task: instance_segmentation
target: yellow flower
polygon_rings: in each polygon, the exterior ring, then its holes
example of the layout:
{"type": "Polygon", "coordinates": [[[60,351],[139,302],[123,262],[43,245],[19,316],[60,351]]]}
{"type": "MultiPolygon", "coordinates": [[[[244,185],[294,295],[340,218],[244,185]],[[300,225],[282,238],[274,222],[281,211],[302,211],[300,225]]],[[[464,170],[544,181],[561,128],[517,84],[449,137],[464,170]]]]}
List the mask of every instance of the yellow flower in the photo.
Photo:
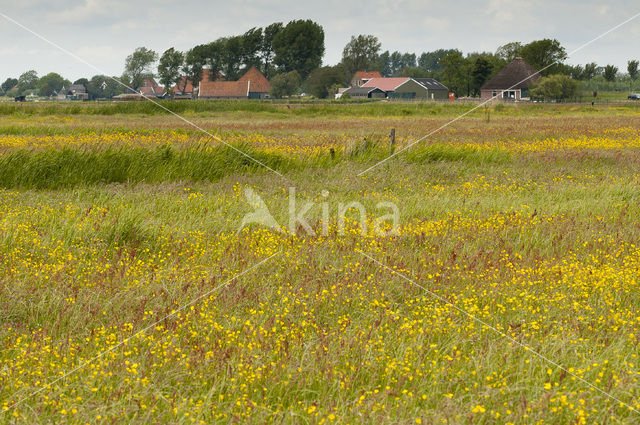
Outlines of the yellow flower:
{"type": "Polygon", "coordinates": [[[479,405],[476,405],[476,406],[472,408],[472,412],[475,413],[482,413],[486,412],[486,410],[483,406],[479,405]]]}

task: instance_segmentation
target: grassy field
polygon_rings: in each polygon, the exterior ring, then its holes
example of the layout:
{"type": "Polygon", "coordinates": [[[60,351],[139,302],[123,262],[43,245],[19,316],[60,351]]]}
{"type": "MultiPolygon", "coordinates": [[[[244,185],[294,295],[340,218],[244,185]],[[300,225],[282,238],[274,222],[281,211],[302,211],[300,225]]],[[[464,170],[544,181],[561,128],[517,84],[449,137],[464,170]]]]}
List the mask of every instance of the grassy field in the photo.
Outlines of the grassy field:
{"type": "Polygon", "coordinates": [[[640,244],[640,104],[590,105],[493,105],[476,111],[417,144],[411,144],[473,106],[461,104],[265,104],[246,102],[178,102],[165,104],[226,142],[228,146],[145,104],[89,105],[0,105],[0,423],[189,423],[597,424],[638,423],[640,419],[640,244]],[[257,207],[250,193],[260,197],[280,227],[241,222],[257,207]],[[396,146],[389,146],[389,129],[396,128],[396,146]],[[364,173],[392,152],[402,153],[364,173]],[[291,203],[302,220],[290,220],[291,203]],[[397,222],[389,215],[397,207],[397,222]]]}

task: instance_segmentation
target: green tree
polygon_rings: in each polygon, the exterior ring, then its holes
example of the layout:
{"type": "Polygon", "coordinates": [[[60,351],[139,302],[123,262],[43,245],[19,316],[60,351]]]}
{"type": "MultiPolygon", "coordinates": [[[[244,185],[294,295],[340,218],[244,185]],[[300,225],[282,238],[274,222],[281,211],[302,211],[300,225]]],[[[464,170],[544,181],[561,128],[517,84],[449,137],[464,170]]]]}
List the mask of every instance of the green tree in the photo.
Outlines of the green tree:
{"type": "Polygon", "coordinates": [[[25,95],[31,92],[36,91],[36,86],[38,79],[37,72],[34,70],[29,70],[19,76],[18,81],[18,95],[25,95]]]}
{"type": "Polygon", "coordinates": [[[420,67],[407,67],[402,70],[402,77],[419,78],[426,78],[431,76],[431,73],[427,71],[420,67]]]}
{"type": "Polygon", "coordinates": [[[455,49],[440,49],[430,52],[426,52],[422,53],[418,59],[418,66],[431,73],[435,76],[435,73],[442,71],[442,66],[440,62],[442,59],[448,55],[459,51],[455,49]]]}
{"type": "Polygon", "coordinates": [[[414,53],[404,53],[402,56],[402,69],[406,68],[415,67],[416,67],[417,64],[416,59],[416,54],[414,53]]]}
{"type": "Polygon", "coordinates": [[[379,57],[378,62],[379,60],[378,68],[380,71],[382,76],[385,77],[390,77],[392,74],[390,54],[389,51],[386,51],[379,55],[379,57]]]}
{"type": "Polygon", "coordinates": [[[571,99],[576,95],[578,87],[578,82],[568,76],[560,74],[557,74],[542,78],[531,88],[531,96],[534,98],[548,100],[560,100],[571,99]]]}
{"type": "Polygon", "coordinates": [[[345,84],[345,77],[346,73],[344,67],[338,65],[336,66],[327,66],[320,68],[318,68],[311,72],[305,82],[305,85],[309,93],[318,98],[327,98],[332,92],[332,88],[338,86],[345,84]]]}
{"type": "Polygon", "coordinates": [[[488,79],[491,74],[493,70],[493,65],[486,58],[481,56],[475,59],[473,66],[472,75],[472,95],[475,96],[479,95],[480,89],[488,79]]]}
{"type": "Polygon", "coordinates": [[[584,80],[585,78],[585,71],[583,66],[582,65],[578,65],[572,66],[567,65],[568,69],[569,72],[567,73],[566,74],[577,80],[584,80]]]}
{"type": "Polygon", "coordinates": [[[145,76],[152,75],[151,69],[153,64],[157,61],[158,57],[156,52],[145,47],[139,47],[130,55],[125,59],[125,69],[124,74],[130,82],[131,86],[134,90],[138,90],[142,84],[142,80],[145,76]]]}
{"type": "Polygon", "coordinates": [[[466,89],[469,76],[467,76],[466,61],[461,52],[457,51],[444,57],[440,62],[441,66],[443,67],[442,72],[442,81],[445,86],[449,87],[450,90],[459,95],[466,89]]]}
{"type": "Polygon", "coordinates": [[[277,33],[273,40],[273,49],[275,53],[274,61],[282,71],[287,72],[294,70],[298,71],[301,77],[305,78],[315,69],[321,65],[323,56],[325,51],[324,42],[324,30],[320,25],[310,20],[296,20],[288,23],[281,31],[277,33]]]}
{"type": "Polygon", "coordinates": [[[14,88],[18,83],[18,79],[14,78],[7,78],[0,86],[0,91],[4,94],[8,93],[9,91],[10,90],[14,88]]]}
{"type": "Polygon", "coordinates": [[[242,36],[232,36],[234,37],[223,38],[218,40],[221,44],[221,60],[222,70],[227,80],[237,80],[240,75],[240,70],[243,62],[244,54],[243,40],[242,36]]]}
{"type": "Polygon", "coordinates": [[[58,92],[65,84],[65,79],[57,73],[52,72],[40,78],[36,84],[39,95],[49,97],[58,92]]]}
{"type": "Polygon", "coordinates": [[[125,92],[126,88],[122,85],[117,77],[110,77],[102,75],[96,75],[91,78],[87,86],[87,92],[89,96],[89,99],[93,100],[103,98],[109,99],[117,95],[125,92]]]}
{"type": "Polygon", "coordinates": [[[73,84],[77,84],[82,85],[86,88],[89,82],[90,81],[86,78],[81,78],[74,81],[73,84]]]}
{"type": "Polygon", "coordinates": [[[629,60],[627,64],[627,69],[631,82],[631,84],[634,84],[639,75],[639,66],[640,64],[638,60],[629,60]]]}
{"type": "Polygon", "coordinates": [[[495,55],[499,58],[503,60],[508,63],[512,61],[517,57],[521,56],[521,54],[523,47],[522,43],[518,42],[510,42],[499,47],[496,51],[495,55]]]}
{"type": "MultiPolygon", "coordinates": [[[[196,61],[196,65],[200,67],[198,72],[202,73],[202,67],[206,65],[209,69],[209,78],[212,80],[216,80],[219,74],[225,71],[226,59],[228,54],[227,49],[227,38],[221,38],[212,42],[202,46],[201,50],[199,52],[202,57],[200,61],[196,61]]],[[[194,74],[197,72],[193,69],[194,74]]],[[[197,79],[198,83],[201,79],[197,79]]]]}
{"type": "Polygon", "coordinates": [[[294,70],[284,74],[279,74],[275,76],[271,79],[271,96],[275,98],[281,98],[285,96],[290,96],[294,94],[298,89],[301,83],[301,78],[297,71],[294,70]]]}
{"type": "Polygon", "coordinates": [[[206,58],[205,53],[208,45],[198,45],[186,52],[185,59],[185,63],[183,67],[183,71],[188,78],[193,84],[195,88],[198,85],[202,78],[202,70],[206,62],[206,58]]]}
{"type": "Polygon", "coordinates": [[[166,93],[172,93],[172,89],[180,80],[180,72],[184,63],[184,54],[181,52],[171,47],[164,52],[160,58],[158,68],[157,70],[159,75],[160,83],[165,89],[166,93]]]}
{"type": "Polygon", "coordinates": [[[542,75],[549,75],[557,73],[559,69],[558,64],[561,64],[567,57],[566,51],[556,39],[543,39],[529,43],[521,48],[521,55],[525,61],[542,73],[542,75]]]}
{"type": "Polygon", "coordinates": [[[587,63],[584,67],[583,75],[583,79],[588,80],[590,80],[597,75],[598,75],[599,69],[598,65],[594,62],[590,62],[592,63],[587,63]]]}
{"type": "Polygon", "coordinates": [[[390,76],[393,76],[400,75],[402,71],[403,65],[403,60],[402,55],[403,54],[398,51],[394,51],[390,56],[390,76]]]}
{"type": "Polygon", "coordinates": [[[616,66],[612,65],[606,65],[604,68],[604,76],[605,80],[609,82],[613,82],[616,80],[616,76],[618,72],[618,68],[616,66]]]}
{"type": "Polygon", "coordinates": [[[254,27],[247,31],[241,36],[242,52],[242,62],[245,66],[247,68],[254,66],[260,70],[262,62],[261,59],[261,51],[263,44],[263,32],[262,28],[256,28],[254,27]]]}
{"type": "Polygon", "coordinates": [[[100,75],[96,75],[91,78],[86,86],[88,95],[90,100],[93,100],[101,98],[106,98],[105,91],[107,84],[107,77],[100,75]]]}
{"type": "Polygon", "coordinates": [[[342,55],[342,63],[347,73],[353,75],[358,71],[379,70],[379,53],[381,45],[377,37],[370,35],[358,35],[356,38],[354,35],[344,48],[342,55]]]}
{"type": "Polygon", "coordinates": [[[277,22],[265,27],[263,31],[262,44],[261,50],[260,52],[262,64],[262,73],[268,78],[272,75],[273,71],[272,63],[274,59],[273,41],[276,36],[283,28],[283,23],[277,22]]]}

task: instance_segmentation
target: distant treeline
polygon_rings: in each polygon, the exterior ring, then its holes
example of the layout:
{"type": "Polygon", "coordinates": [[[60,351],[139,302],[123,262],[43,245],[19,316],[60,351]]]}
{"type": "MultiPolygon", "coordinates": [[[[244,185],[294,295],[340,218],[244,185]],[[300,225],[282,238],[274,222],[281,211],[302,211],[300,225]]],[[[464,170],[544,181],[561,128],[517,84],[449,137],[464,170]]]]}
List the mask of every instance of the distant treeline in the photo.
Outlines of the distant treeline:
{"type": "MultiPolygon", "coordinates": [[[[427,77],[436,78],[459,96],[477,96],[482,85],[510,61],[519,56],[547,76],[557,74],[566,75],[575,80],[589,81],[596,79],[607,82],[628,81],[631,85],[638,77],[638,60],[629,60],[625,75],[614,65],[601,66],[595,63],[574,66],[566,64],[567,54],[565,48],[555,39],[536,40],[529,43],[511,42],[497,48],[496,52],[474,52],[466,54],[455,48],[434,50],[419,54],[395,51],[381,51],[381,42],[373,35],[354,35],[343,49],[341,62],[332,66],[321,66],[325,51],[323,27],[310,20],[296,20],[285,24],[277,22],[263,28],[255,27],[240,35],[223,37],[209,43],[198,45],[184,52],[171,48],[160,54],[144,47],[137,48],[126,60],[123,74],[117,77],[95,76],[74,81],[85,86],[90,99],[108,98],[141,87],[144,76],[156,76],[161,85],[169,89],[177,87],[178,93],[187,89],[187,81],[196,86],[203,77],[202,68],[210,69],[209,78],[235,80],[250,67],[255,66],[272,81],[272,96],[277,97],[289,96],[304,92],[319,98],[329,97],[340,87],[347,86],[356,70],[379,71],[382,76],[427,77]]],[[[0,94],[13,96],[33,94],[48,98],[72,83],[56,73],[50,73],[40,78],[32,69],[15,78],[7,78],[0,87],[0,94]]]]}

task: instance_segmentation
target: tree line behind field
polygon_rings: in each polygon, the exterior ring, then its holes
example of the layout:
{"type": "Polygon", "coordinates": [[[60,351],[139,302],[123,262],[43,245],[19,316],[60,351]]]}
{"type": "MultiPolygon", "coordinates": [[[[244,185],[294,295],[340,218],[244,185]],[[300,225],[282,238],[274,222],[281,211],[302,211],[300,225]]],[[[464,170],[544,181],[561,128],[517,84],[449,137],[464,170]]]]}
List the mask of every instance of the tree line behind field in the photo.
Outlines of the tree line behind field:
{"type": "MultiPolygon", "coordinates": [[[[209,78],[235,80],[253,65],[272,81],[272,96],[281,97],[307,93],[319,98],[331,97],[339,87],[346,87],[356,71],[379,71],[384,77],[430,77],[439,80],[458,96],[478,96],[482,85],[516,57],[521,57],[546,77],[540,84],[556,87],[560,84],[567,90],[575,92],[577,85],[574,81],[584,81],[589,88],[599,83],[618,84],[631,90],[639,75],[638,60],[628,60],[626,74],[613,65],[601,66],[594,62],[582,65],[571,65],[564,63],[567,58],[566,49],[555,39],[536,40],[529,43],[513,42],[498,47],[495,52],[473,52],[465,54],[456,48],[442,49],[419,53],[382,51],[380,40],[373,35],[354,35],[343,49],[341,61],[337,65],[321,66],[325,51],[323,27],[310,20],[296,20],[285,24],[277,22],[262,28],[252,28],[240,35],[219,38],[209,43],[197,45],[184,52],[171,47],[160,54],[145,47],[139,47],[126,58],[123,75],[116,77],[98,75],[73,81],[85,86],[91,99],[109,98],[129,91],[124,85],[136,90],[140,88],[145,77],[155,76],[163,87],[185,90],[188,79],[195,87],[201,81],[203,68],[210,69],[209,78]]],[[[16,96],[30,94],[46,97],[52,96],[64,87],[68,88],[71,82],[54,72],[39,78],[35,71],[30,70],[15,78],[7,78],[0,86],[0,95],[16,96]]]]}

